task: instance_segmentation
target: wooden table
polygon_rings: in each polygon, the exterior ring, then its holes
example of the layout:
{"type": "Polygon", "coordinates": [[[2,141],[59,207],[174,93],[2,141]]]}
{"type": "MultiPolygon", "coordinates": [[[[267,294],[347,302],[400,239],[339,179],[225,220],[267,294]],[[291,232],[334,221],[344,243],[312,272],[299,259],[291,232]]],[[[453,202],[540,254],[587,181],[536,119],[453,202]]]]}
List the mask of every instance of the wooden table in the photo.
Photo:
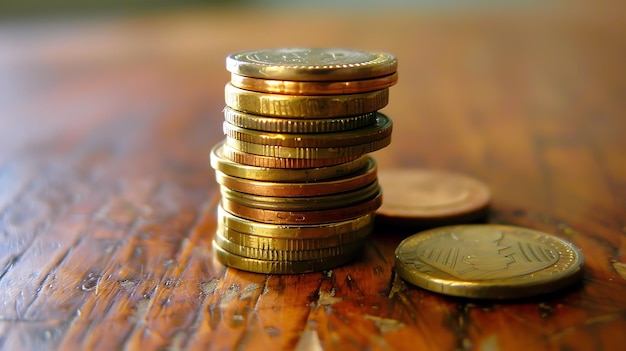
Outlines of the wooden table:
{"type": "Polygon", "coordinates": [[[573,4],[566,7],[529,5],[480,11],[429,10],[285,11],[262,9],[218,9],[91,20],[1,23],[0,29],[0,349],[195,350],[257,349],[342,350],[382,349],[413,350],[619,350],[626,344],[626,41],[626,9],[573,4]],[[434,294],[403,282],[394,273],[393,251],[404,235],[393,230],[378,227],[357,262],[326,272],[287,276],[254,274],[224,267],[211,256],[211,240],[216,227],[217,183],[207,160],[211,147],[222,139],[223,87],[229,76],[224,67],[225,55],[236,51],[279,46],[345,47],[386,51],[398,56],[400,79],[384,112],[394,120],[393,143],[374,155],[381,169],[417,167],[461,172],[485,181],[494,193],[488,222],[525,226],[565,238],[584,250],[586,262],[583,282],[564,291],[527,300],[507,302],[465,300],[434,294]]]}

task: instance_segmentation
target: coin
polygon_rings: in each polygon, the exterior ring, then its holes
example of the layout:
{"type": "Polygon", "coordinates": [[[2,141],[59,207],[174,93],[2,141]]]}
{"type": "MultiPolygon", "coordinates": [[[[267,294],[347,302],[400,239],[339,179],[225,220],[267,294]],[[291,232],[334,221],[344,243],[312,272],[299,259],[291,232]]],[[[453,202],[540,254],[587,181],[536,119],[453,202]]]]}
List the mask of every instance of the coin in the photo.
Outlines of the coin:
{"type": "Polygon", "coordinates": [[[271,145],[247,142],[235,139],[227,136],[225,144],[230,147],[241,152],[262,156],[271,157],[293,159],[331,159],[354,158],[379,150],[389,145],[391,141],[391,134],[384,138],[361,144],[337,147],[290,147],[275,145],[271,145]]]}
{"type": "Polygon", "coordinates": [[[352,219],[319,224],[308,224],[298,223],[294,225],[282,224],[278,225],[249,220],[232,214],[223,209],[221,205],[217,209],[218,226],[223,226],[236,231],[260,237],[300,240],[311,239],[321,239],[342,237],[352,235],[361,235],[357,233],[372,231],[374,222],[374,217],[373,213],[367,213],[352,219]]]}
{"type": "Polygon", "coordinates": [[[230,200],[226,198],[222,198],[222,207],[228,212],[236,216],[263,223],[276,224],[304,225],[309,224],[320,224],[345,221],[366,215],[376,210],[380,205],[382,201],[382,193],[379,192],[375,197],[354,205],[326,210],[310,211],[270,210],[256,207],[249,207],[230,200]]]}
{"type": "Polygon", "coordinates": [[[489,299],[504,299],[521,298],[555,291],[571,284],[580,279],[582,274],[583,260],[582,252],[572,244],[557,237],[535,230],[520,227],[499,225],[460,225],[435,228],[414,235],[402,241],[395,251],[396,263],[396,270],[403,279],[421,288],[448,295],[489,299]]]}
{"type": "Polygon", "coordinates": [[[341,166],[346,163],[353,161],[361,157],[363,155],[352,155],[342,156],[338,155],[337,157],[312,159],[304,159],[277,157],[258,155],[241,151],[224,144],[222,147],[222,152],[225,158],[240,164],[266,168],[289,169],[294,169],[313,168],[333,166],[341,166]]]}
{"type": "Polygon", "coordinates": [[[372,183],[376,180],[376,162],[370,156],[368,166],[361,171],[342,178],[312,182],[292,182],[294,183],[253,180],[230,176],[216,169],[216,181],[221,185],[229,189],[240,192],[257,195],[282,197],[301,196],[316,196],[348,192],[365,186],[372,183]]]}
{"type": "Polygon", "coordinates": [[[348,192],[326,195],[311,196],[291,197],[267,196],[262,196],[238,192],[223,186],[220,187],[222,198],[232,201],[245,206],[261,209],[284,211],[318,211],[327,210],[349,206],[359,203],[373,197],[380,192],[380,188],[377,182],[373,182],[363,187],[348,192]]]}
{"type": "Polygon", "coordinates": [[[308,96],[298,95],[287,95],[263,93],[245,90],[227,84],[225,88],[225,97],[226,105],[239,111],[265,116],[296,118],[325,118],[342,117],[363,114],[376,111],[386,106],[388,102],[389,94],[388,89],[384,89],[365,93],[337,95],[312,95],[308,96]]]}
{"type": "Polygon", "coordinates": [[[269,93],[295,95],[325,95],[348,94],[367,92],[388,88],[396,84],[398,77],[397,73],[393,73],[385,76],[368,79],[364,79],[344,81],[332,81],[314,82],[262,79],[243,76],[235,74],[231,74],[231,84],[236,87],[247,90],[269,93]]]}
{"type": "Polygon", "coordinates": [[[358,230],[330,236],[305,238],[273,237],[259,236],[252,234],[239,232],[222,224],[218,224],[217,231],[225,238],[234,243],[239,245],[261,249],[272,250],[315,250],[350,244],[360,241],[370,234],[372,230],[372,226],[366,226],[362,227],[358,230]]]}
{"type": "Polygon", "coordinates": [[[472,221],[485,216],[490,199],[490,191],[484,183],[467,176],[446,171],[419,169],[398,169],[394,170],[379,170],[378,179],[385,194],[385,201],[377,212],[381,221],[409,226],[416,225],[432,225],[455,224],[472,221]]]}
{"type": "Polygon", "coordinates": [[[266,247],[262,248],[242,245],[229,240],[218,230],[214,238],[216,244],[225,250],[237,255],[255,259],[265,260],[288,261],[301,261],[321,259],[326,258],[343,255],[349,255],[360,249],[363,245],[363,241],[361,240],[341,245],[336,245],[322,248],[306,249],[308,250],[277,249],[270,247],[266,247]]]}
{"type": "Polygon", "coordinates": [[[279,133],[325,133],[351,130],[368,126],[376,122],[377,113],[373,112],[360,115],[343,117],[312,119],[297,118],[271,117],[249,114],[226,107],[224,109],[224,117],[227,122],[242,128],[279,133]]]}
{"type": "Polygon", "coordinates": [[[277,48],[279,49],[258,50],[242,52],[229,55],[226,60],[226,69],[232,73],[244,76],[258,78],[297,81],[337,81],[365,79],[384,76],[395,73],[397,69],[397,61],[395,57],[387,53],[358,51],[335,48],[277,48]]]}
{"type": "Polygon", "coordinates": [[[217,171],[222,172],[227,175],[234,177],[257,180],[266,180],[270,179],[275,182],[313,182],[339,178],[359,172],[369,168],[372,161],[370,157],[366,155],[353,160],[337,165],[325,167],[295,169],[289,168],[272,168],[252,166],[234,162],[226,158],[223,154],[223,141],[214,146],[211,152],[210,159],[211,166],[217,171]]]}
{"type": "Polygon", "coordinates": [[[218,261],[227,266],[242,270],[259,273],[268,274],[296,274],[327,270],[343,265],[355,259],[359,251],[349,254],[317,259],[301,261],[287,261],[265,260],[255,259],[237,255],[223,249],[214,240],[213,244],[214,254],[218,261]]]}
{"type": "Polygon", "coordinates": [[[223,130],[225,135],[230,138],[249,143],[287,147],[317,147],[321,148],[340,147],[359,145],[370,143],[390,137],[393,125],[391,120],[384,114],[378,112],[375,124],[354,130],[328,133],[308,133],[304,134],[284,133],[273,133],[253,130],[239,127],[227,122],[223,122],[223,130]]]}

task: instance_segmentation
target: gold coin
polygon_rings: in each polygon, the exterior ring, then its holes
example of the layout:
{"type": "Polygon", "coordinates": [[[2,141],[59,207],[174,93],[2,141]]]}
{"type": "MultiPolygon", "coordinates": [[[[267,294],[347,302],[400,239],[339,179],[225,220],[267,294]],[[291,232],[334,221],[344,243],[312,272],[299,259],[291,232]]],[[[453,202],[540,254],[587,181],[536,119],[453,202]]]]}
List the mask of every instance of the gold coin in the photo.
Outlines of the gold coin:
{"type": "Polygon", "coordinates": [[[308,224],[320,224],[344,221],[357,218],[373,212],[379,207],[382,201],[382,193],[379,192],[375,197],[353,205],[326,210],[312,211],[267,210],[256,207],[249,207],[230,200],[226,198],[222,198],[222,207],[228,212],[236,216],[254,221],[271,224],[307,225],[308,224]]]}
{"type": "Polygon", "coordinates": [[[265,116],[293,118],[326,118],[341,117],[364,114],[376,111],[386,106],[389,98],[388,89],[356,94],[334,95],[315,95],[305,96],[262,93],[241,89],[228,84],[225,88],[225,97],[226,105],[239,111],[265,116]]]}
{"type": "Polygon", "coordinates": [[[286,261],[262,260],[250,258],[234,254],[221,248],[217,243],[213,242],[214,256],[224,265],[238,269],[257,273],[272,274],[296,274],[320,271],[332,269],[345,264],[355,259],[360,251],[349,254],[317,259],[302,261],[286,261]]]}
{"type": "Polygon", "coordinates": [[[214,240],[217,245],[227,251],[237,255],[255,259],[279,261],[301,261],[321,259],[344,255],[350,255],[361,248],[364,245],[362,240],[346,244],[321,248],[305,250],[283,250],[271,248],[261,248],[241,245],[228,240],[220,231],[217,231],[214,240]]]}
{"type": "Polygon", "coordinates": [[[440,225],[457,224],[470,222],[485,216],[490,202],[490,191],[484,183],[467,176],[450,172],[435,170],[413,169],[397,169],[395,170],[381,170],[378,174],[378,179],[385,194],[385,201],[377,212],[381,221],[409,226],[414,225],[440,225]]]}
{"type": "Polygon", "coordinates": [[[583,258],[582,252],[572,244],[554,236],[535,230],[519,227],[499,225],[462,225],[435,228],[414,235],[402,241],[395,251],[397,272],[405,280],[421,288],[448,295],[489,299],[500,299],[521,298],[551,292],[571,284],[580,279],[582,274],[583,258]]]}
{"type": "Polygon", "coordinates": [[[361,144],[337,147],[290,147],[247,142],[235,139],[227,136],[225,145],[244,153],[252,154],[261,156],[292,159],[331,159],[354,158],[379,150],[389,145],[391,141],[391,134],[381,139],[370,142],[361,144]]]}
{"type": "Polygon", "coordinates": [[[321,148],[340,147],[359,145],[370,143],[390,137],[392,130],[392,121],[382,113],[378,113],[375,123],[366,127],[354,130],[340,132],[307,134],[277,133],[273,133],[253,130],[239,127],[227,122],[223,122],[223,130],[225,135],[230,138],[249,143],[287,147],[317,147],[321,148]]]}
{"type": "Polygon", "coordinates": [[[230,176],[217,170],[216,173],[216,179],[219,184],[234,191],[263,196],[289,197],[316,196],[348,192],[363,187],[376,181],[376,162],[370,156],[367,168],[345,177],[328,180],[323,180],[312,182],[298,182],[294,183],[253,180],[230,176]]]}
{"type": "Polygon", "coordinates": [[[238,75],[257,78],[296,81],[332,81],[355,80],[385,76],[397,72],[397,61],[395,57],[387,53],[358,51],[335,48],[278,48],[273,49],[249,51],[232,54],[226,58],[226,67],[228,71],[238,75]]]}
{"type": "Polygon", "coordinates": [[[314,182],[345,177],[346,176],[355,174],[369,168],[372,161],[370,157],[366,155],[350,161],[333,166],[312,168],[299,168],[295,169],[289,168],[272,168],[251,166],[231,161],[224,156],[223,151],[223,142],[220,142],[212,149],[210,157],[210,164],[215,170],[230,176],[234,177],[257,180],[265,180],[270,179],[276,182],[314,182]]]}
{"type": "Polygon", "coordinates": [[[258,167],[267,168],[294,169],[316,168],[334,166],[341,166],[346,163],[354,161],[363,156],[361,155],[338,156],[331,158],[308,159],[286,158],[258,155],[241,151],[231,147],[224,143],[222,147],[222,152],[225,157],[226,158],[236,163],[258,167]]]}
{"type": "Polygon", "coordinates": [[[278,225],[249,220],[232,214],[223,209],[221,205],[217,209],[218,226],[223,226],[236,231],[259,237],[270,238],[278,238],[288,240],[326,239],[329,238],[348,237],[351,235],[359,236],[362,232],[369,233],[373,229],[374,221],[374,217],[372,213],[367,213],[361,216],[355,218],[342,221],[332,221],[328,223],[316,224],[309,225],[309,224],[298,223],[294,225],[282,224],[278,225]]]}
{"type": "Polygon", "coordinates": [[[298,238],[268,237],[239,232],[222,224],[218,224],[217,230],[223,237],[236,244],[244,246],[267,250],[315,250],[350,244],[361,241],[370,234],[372,230],[372,226],[365,226],[355,231],[337,235],[323,237],[303,238],[298,238]]]}
{"type": "Polygon", "coordinates": [[[220,185],[222,198],[229,200],[248,207],[254,207],[260,209],[287,211],[319,211],[339,208],[356,204],[366,200],[374,196],[380,192],[380,188],[376,181],[367,185],[367,186],[344,193],[314,196],[290,197],[266,196],[262,196],[238,192],[220,185]]]}
{"type": "Polygon", "coordinates": [[[334,95],[359,93],[373,91],[388,88],[396,84],[398,77],[398,73],[393,73],[388,75],[369,79],[365,79],[345,81],[328,81],[316,82],[294,81],[253,78],[235,74],[231,74],[231,78],[230,83],[234,86],[242,89],[260,92],[279,94],[298,95],[334,95]]]}
{"type": "Polygon", "coordinates": [[[355,116],[316,119],[269,117],[249,114],[226,107],[224,109],[224,117],[227,122],[242,128],[279,133],[324,133],[337,132],[357,129],[372,125],[376,122],[377,113],[373,112],[355,116]]]}

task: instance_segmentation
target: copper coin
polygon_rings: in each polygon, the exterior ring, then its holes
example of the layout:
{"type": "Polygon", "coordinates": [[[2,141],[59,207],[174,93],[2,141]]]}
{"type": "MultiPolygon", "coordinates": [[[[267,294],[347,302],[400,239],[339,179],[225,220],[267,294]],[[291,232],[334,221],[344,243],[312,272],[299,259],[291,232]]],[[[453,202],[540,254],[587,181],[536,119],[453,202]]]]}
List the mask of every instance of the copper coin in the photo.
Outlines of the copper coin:
{"type": "Polygon", "coordinates": [[[349,94],[366,92],[388,88],[396,84],[398,78],[398,74],[394,73],[380,77],[365,79],[342,81],[324,81],[310,82],[302,81],[265,79],[248,77],[232,73],[230,81],[232,85],[243,89],[261,92],[294,95],[330,95],[349,94]]]}
{"type": "Polygon", "coordinates": [[[366,168],[359,172],[342,178],[329,180],[323,180],[315,182],[301,182],[293,183],[266,181],[246,179],[227,175],[219,171],[216,171],[216,179],[219,184],[232,190],[250,194],[266,196],[286,197],[317,196],[348,192],[366,186],[376,180],[376,163],[373,158],[369,157],[369,162],[366,168]]]}
{"type": "Polygon", "coordinates": [[[245,206],[261,209],[284,211],[320,211],[340,208],[353,205],[368,200],[380,192],[380,187],[376,180],[371,183],[363,187],[348,192],[326,195],[310,196],[292,197],[262,196],[238,192],[222,186],[220,188],[222,198],[238,203],[245,206]]]}
{"type": "Polygon", "coordinates": [[[490,198],[490,191],[484,183],[468,176],[439,170],[408,169],[378,171],[378,179],[385,195],[385,201],[376,213],[381,220],[403,225],[433,225],[452,224],[476,220],[486,214],[490,198]]]}
{"type": "Polygon", "coordinates": [[[272,224],[319,224],[343,221],[360,217],[373,212],[382,204],[382,194],[378,193],[376,196],[361,203],[349,206],[327,210],[313,211],[295,211],[271,210],[245,206],[224,198],[222,198],[222,207],[231,214],[254,221],[272,224]]]}

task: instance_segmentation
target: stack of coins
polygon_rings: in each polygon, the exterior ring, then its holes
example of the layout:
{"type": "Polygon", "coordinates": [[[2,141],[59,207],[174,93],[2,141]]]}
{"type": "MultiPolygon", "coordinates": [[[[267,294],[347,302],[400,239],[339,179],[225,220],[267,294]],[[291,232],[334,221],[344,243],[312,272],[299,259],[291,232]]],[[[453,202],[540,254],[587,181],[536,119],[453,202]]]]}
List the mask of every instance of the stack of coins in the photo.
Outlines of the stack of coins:
{"type": "Polygon", "coordinates": [[[325,270],[347,263],[357,255],[365,239],[373,227],[373,214],[382,202],[381,188],[377,183],[376,161],[367,154],[387,146],[391,142],[392,121],[378,110],[388,103],[388,88],[397,82],[397,60],[390,54],[336,49],[304,49],[298,48],[242,52],[226,57],[227,70],[231,72],[231,81],[226,85],[223,129],[226,139],[214,147],[211,154],[211,163],[221,190],[222,199],[218,212],[218,227],[214,242],[216,257],[226,265],[253,272],[286,274],[325,270]]]}

